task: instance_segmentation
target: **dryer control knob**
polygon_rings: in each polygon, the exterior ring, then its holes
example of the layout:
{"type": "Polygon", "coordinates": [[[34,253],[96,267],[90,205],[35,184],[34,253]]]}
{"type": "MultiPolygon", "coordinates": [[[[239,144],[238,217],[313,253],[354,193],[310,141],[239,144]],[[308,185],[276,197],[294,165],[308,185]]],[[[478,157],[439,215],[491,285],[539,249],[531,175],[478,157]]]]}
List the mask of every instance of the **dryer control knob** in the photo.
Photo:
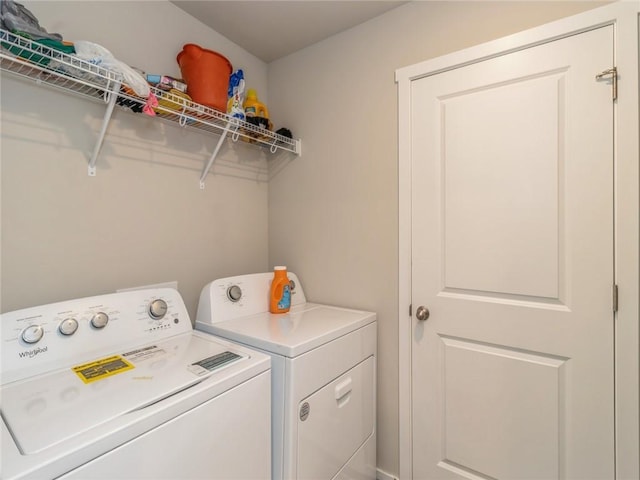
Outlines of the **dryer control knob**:
{"type": "Polygon", "coordinates": [[[59,324],[58,329],[61,334],[68,336],[73,335],[76,331],[78,327],[78,323],[76,319],[70,317],[65,319],[59,324]]]}
{"type": "Polygon", "coordinates": [[[22,330],[21,337],[25,343],[32,344],[36,343],[42,338],[44,334],[44,328],[40,325],[31,325],[22,330]]]}
{"type": "Polygon", "coordinates": [[[100,329],[104,328],[107,324],[109,320],[109,318],[107,314],[103,312],[98,312],[91,318],[90,323],[94,328],[100,329]]]}
{"type": "Polygon", "coordinates": [[[161,299],[156,299],[151,302],[149,306],[149,310],[148,310],[150,317],[156,320],[159,320],[163,318],[167,312],[168,308],[167,302],[161,299]]]}
{"type": "Polygon", "coordinates": [[[231,285],[227,290],[227,295],[228,299],[232,302],[237,302],[241,299],[242,295],[242,291],[240,287],[237,285],[231,285]]]}

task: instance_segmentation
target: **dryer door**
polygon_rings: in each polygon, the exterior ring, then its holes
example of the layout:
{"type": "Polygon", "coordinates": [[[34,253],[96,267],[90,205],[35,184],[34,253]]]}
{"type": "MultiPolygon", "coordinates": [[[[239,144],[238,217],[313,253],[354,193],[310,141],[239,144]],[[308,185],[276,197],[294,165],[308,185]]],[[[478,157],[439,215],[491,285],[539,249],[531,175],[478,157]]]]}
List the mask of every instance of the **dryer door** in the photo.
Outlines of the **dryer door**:
{"type": "Polygon", "coordinates": [[[299,479],[332,479],[349,460],[363,443],[374,433],[375,411],[375,378],[374,357],[369,357],[333,381],[300,402],[298,406],[298,448],[297,471],[299,479]]]}

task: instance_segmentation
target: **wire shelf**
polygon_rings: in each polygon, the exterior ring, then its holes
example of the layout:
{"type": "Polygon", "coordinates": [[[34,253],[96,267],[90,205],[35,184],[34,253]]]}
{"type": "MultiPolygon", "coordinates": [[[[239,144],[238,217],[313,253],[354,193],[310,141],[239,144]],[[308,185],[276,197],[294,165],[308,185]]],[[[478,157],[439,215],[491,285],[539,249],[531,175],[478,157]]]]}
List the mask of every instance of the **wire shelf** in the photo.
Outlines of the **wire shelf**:
{"type": "MultiPolygon", "coordinates": [[[[150,87],[155,96],[160,100],[160,104],[154,108],[156,115],[163,119],[176,123],[182,126],[218,134],[225,130],[230,134],[233,141],[243,138],[250,142],[269,147],[272,153],[280,149],[299,154],[299,141],[270,131],[222,113],[214,109],[195,103],[184,97],[154,87],[150,87]]],[[[142,108],[147,101],[131,93],[120,92],[119,97],[129,102],[129,108],[142,108]]]]}
{"type": "Polygon", "coordinates": [[[76,57],[14,34],[5,30],[0,29],[0,68],[17,76],[33,80],[38,83],[42,83],[86,97],[101,99],[121,81],[120,75],[97,65],[92,64],[76,57]]]}
{"type": "MultiPolygon", "coordinates": [[[[95,175],[95,163],[114,105],[140,113],[147,103],[147,99],[138,96],[122,82],[122,76],[118,73],[43,44],[0,29],[0,70],[25,79],[94,100],[103,101],[109,105],[104,121],[101,137],[90,162],[90,175],[95,175]]],[[[196,103],[182,96],[153,87],[149,87],[160,102],[153,109],[159,118],[185,127],[219,135],[220,139],[214,153],[201,177],[201,188],[204,179],[219,150],[221,142],[229,135],[233,142],[241,138],[249,143],[268,148],[272,154],[281,149],[299,155],[301,151],[301,142],[238,119],[216,110],[196,103]]]]}

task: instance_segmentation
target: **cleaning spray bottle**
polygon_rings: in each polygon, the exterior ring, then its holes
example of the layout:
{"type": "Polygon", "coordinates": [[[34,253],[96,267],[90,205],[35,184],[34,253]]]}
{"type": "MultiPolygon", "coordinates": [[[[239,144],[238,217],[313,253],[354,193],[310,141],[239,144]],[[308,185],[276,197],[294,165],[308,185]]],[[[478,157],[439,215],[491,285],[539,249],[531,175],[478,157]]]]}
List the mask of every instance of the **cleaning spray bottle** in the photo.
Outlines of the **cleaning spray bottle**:
{"type": "Polygon", "coordinates": [[[285,313],[289,311],[291,304],[291,297],[290,282],[287,276],[287,270],[286,266],[274,266],[274,277],[271,284],[270,291],[270,307],[269,309],[271,313],[285,313]]]}

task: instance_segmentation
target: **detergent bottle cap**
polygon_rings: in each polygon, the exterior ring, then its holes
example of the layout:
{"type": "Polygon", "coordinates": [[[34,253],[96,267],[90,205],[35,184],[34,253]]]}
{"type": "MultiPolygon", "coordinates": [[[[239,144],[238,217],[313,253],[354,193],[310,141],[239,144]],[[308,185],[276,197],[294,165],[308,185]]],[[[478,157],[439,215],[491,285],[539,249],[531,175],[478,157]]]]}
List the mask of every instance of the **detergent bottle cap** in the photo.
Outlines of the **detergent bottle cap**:
{"type": "Polygon", "coordinates": [[[257,93],[255,89],[248,89],[247,91],[246,98],[248,99],[257,100],[257,93]]]}

